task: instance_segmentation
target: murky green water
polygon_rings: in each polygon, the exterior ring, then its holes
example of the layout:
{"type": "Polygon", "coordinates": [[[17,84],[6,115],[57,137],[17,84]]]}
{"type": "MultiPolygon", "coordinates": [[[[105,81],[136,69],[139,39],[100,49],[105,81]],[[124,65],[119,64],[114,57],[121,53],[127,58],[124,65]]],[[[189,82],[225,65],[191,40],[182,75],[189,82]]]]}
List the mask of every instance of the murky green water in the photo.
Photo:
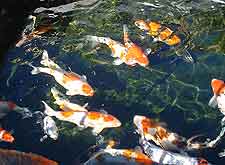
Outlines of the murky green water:
{"type": "MultiPolygon", "coordinates": [[[[19,105],[34,110],[44,110],[40,100],[48,102],[52,107],[57,108],[53,103],[53,99],[50,91],[51,87],[56,86],[64,90],[51,76],[44,74],[39,74],[34,76],[30,75],[31,68],[26,64],[31,62],[38,67],[43,48],[47,50],[51,59],[68,71],[70,69],[76,73],[86,75],[89,83],[93,86],[96,92],[94,96],[90,98],[79,96],[72,96],[71,100],[82,105],[87,102],[90,109],[97,111],[103,109],[119,118],[123,126],[119,128],[103,130],[102,134],[106,139],[113,138],[120,140],[120,145],[126,147],[135,147],[138,143],[138,137],[134,132],[132,121],[134,114],[140,114],[159,119],[167,123],[168,128],[186,137],[198,134],[202,134],[212,139],[216,137],[220,130],[220,122],[222,115],[217,109],[213,109],[208,106],[208,102],[212,95],[210,83],[212,78],[225,79],[225,5],[208,0],[200,1],[149,1],[149,5],[132,1],[106,0],[98,1],[91,6],[77,5],[74,11],[63,13],[55,18],[47,18],[45,14],[37,14],[37,24],[53,24],[54,31],[44,34],[41,38],[35,39],[18,48],[9,50],[8,56],[5,60],[5,64],[1,70],[1,77],[0,94],[3,99],[13,101],[19,105]],[[118,66],[112,65],[113,58],[109,56],[111,52],[109,48],[103,45],[93,47],[84,39],[84,35],[93,35],[110,37],[123,43],[123,24],[128,24],[130,38],[144,49],[151,48],[154,52],[149,56],[150,62],[150,68],[144,68],[140,66],[130,67],[124,64],[118,66]],[[151,37],[140,38],[140,30],[133,24],[136,19],[152,20],[160,22],[176,30],[178,35],[182,36],[182,42],[179,46],[170,48],[159,42],[153,43],[151,37]],[[195,59],[194,64],[179,60],[175,63],[171,62],[178,57],[174,51],[182,51],[185,47],[195,59]]],[[[41,143],[32,129],[28,127],[24,121],[18,120],[13,115],[6,123],[15,129],[16,144],[12,145],[2,146],[24,151],[39,153],[64,164],[70,164],[77,159],[85,160],[89,157],[86,152],[87,148],[96,143],[96,139],[89,130],[79,130],[71,124],[57,120],[57,124],[60,130],[60,136],[57,141],[47,140],[41,143]]],[[[204,151],[198,154],[213,163],[220,164],[225,160],[215,155],[225,146],[223,142],[216,150],[204,151]]]]}

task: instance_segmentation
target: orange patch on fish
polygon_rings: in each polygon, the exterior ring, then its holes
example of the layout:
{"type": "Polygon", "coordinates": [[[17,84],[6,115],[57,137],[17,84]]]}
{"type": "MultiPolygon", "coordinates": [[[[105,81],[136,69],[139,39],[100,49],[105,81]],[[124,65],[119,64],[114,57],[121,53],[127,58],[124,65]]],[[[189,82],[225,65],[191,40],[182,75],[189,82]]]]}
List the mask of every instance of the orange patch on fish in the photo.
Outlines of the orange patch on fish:
{"type": "Polygon", "coordinates": [[[114,120],[114,117],[110,115],[105,115],[103,118],[105,122],[109,122],[114,120]]]}
{"type": "Polygon", "coordinates": [[[133,153],[133,151],[131,150],[124,150],[123,155],[125,157],[129,159],[130,159],[133,153]]]}
{"type": "Polygon", "coordinates": [[[147,156],[142,153],[138,152],[136,154],[136,159],[135,157],[136,162],[140,163],[144,165],[152,165],[153,163],[153,161],[147,156]]]}
{"type": "Polygon", "coordinates": [[[66,118],[72,116],[74,113],[74,111],[60,111],[61,115],[65,117],[66,118]]]}
{"type": "Polygon", "coordinates": [[[2,136],[2,138],[4,141],[12,143],[14,140],[14,138],[9,132],[5,131],[2,136]]]}
{"type": "Polygon", "coordinates": [[[98,120],[101,116],[102,115],[98,112],[88,112],[88,113],[87,117],[92,120],[98,120]]]}
{"type": "Polygon", "coordinates": [[[168,45],[172,46],[180,43],[181,41],[181,39],[176,35],[174,35],[169,38],[165,40],[167,41],[165,41],[168,45]]]}
{"type": "Polygon", "coordinates": [[[72,72],[68,72],[64,74],[63,77],[63,82],[66,83],[72,81],[80,80],[80,77],[76,74],[72,72]]]}
{"type": "Polygon", "coordinates": [[[169,134],[166,129],[163,128],[159,126],[157,128],[157,134],[160,139],[160,140],[165,139],[167,139],[169,136],[169,134]]]}
{"type": "Polygon", "coordinates": [[[168,38],[173,32],[171,29],[167,28],[166,29],[160,32],[159,37],[162,41],[168,38]]]}
{"type": "Polygon", "coordinates": [[[85,82],[82,86],[82,91],[89,96],[93,96],[94,94],[94,92],[90,85],[86,83],[85,82]]]}
{"type": "Polygon", "coordinates": [[[159,23],[155,22],[150,22],[149,25],[151,35],[155,36],[158,35],[158,31],[160,30],[161,26],[159,23]]]}
{"type": "Polygon", "coordinates": [[[216,79],[213,79],[211,82],[211,84],[213,91],[214,94],[218,95],[224,92],[225,90],[225,85],[224,81],[216,79]]]}

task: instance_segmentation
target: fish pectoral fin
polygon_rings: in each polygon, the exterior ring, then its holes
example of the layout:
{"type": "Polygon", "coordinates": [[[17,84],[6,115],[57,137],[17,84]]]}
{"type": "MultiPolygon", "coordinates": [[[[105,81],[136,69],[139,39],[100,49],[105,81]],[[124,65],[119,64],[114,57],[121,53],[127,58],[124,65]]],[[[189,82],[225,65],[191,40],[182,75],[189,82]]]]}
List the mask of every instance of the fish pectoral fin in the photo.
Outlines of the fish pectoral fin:
{"type": "Polygon", "coordinates": [[[113,61],[113,65],[120,65],[124,62],[119,58],[118,58],[113,61]]]}
{"type": "Polygon", "coordinates": [[[217,96],[215,94],[210,100],[208,104],[210,107],[215,108],[216,108],[218,104],[217,100],[217,96]]]}
{"type": "Polygon", "coordinates": [[[70,95],[70,96],[74,95],[78,95],[79,93],[77,91],[71,90],[67,90],[66,95],[70,95]]]}
{"type": "Polygon", "coordinates": [[[95,135],[95,136],[99,134],[104,128],[100,126],[95,126],[97,127],[94,127],[92,131],[93,135],[95,135]]]}

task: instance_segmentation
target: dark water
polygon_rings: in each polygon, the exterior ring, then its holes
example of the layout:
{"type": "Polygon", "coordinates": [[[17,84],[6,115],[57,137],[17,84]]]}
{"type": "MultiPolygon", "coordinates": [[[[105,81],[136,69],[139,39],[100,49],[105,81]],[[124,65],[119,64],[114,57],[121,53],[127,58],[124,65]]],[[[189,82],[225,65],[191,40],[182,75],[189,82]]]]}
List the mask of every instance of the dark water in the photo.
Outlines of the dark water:
{"type": "MultiPolygon", "coordinates": [[[[55,18],[47,18],[47,11],[37,14],[37,24],[52,24],[55,31],[44,34],[41,38],[34,39],[20,47],[9,50],[0,73],[1,77],[0,94],[2,99],[13,101],[21,107],[28,107],[31,111],[43,110],[42,99],[56,109],[50,91],[51,87],[56,86],[64,90],[51,76],[44,74],[30,75],[31,68],[26,64],[31,62],[38,67],[43,49],[47,50],[51,59],[67,70],[71,70],[81,75],[86,75],[89,83],[93,86],[96,92],[94,96],[90,98],[82,96],[72,96],[70,100],[82,105],[88,102],[88,107],[93,110],[98,111],[102,109],[116,116],[122,123],[122,127],[113,129],[106,129],[101,133],[105,139],[113,138],[120,141],[120,147],[135,147],[138,143],[138,137],[134,132],[132,121],[134,115],[138,114],[158,119],[167,123],[169,129],[188,138],[197,134],[202,134],[206,137],[213,139],[217,136],[221,128],[220,121],[223,117],[219,110],[210,108],[208,102],[212,95],[210,83],[212,78],[225,79],[225,10],[224,3],[207,0],[199,1],[149,1],[149,5],[137,1],[104,0],[106,1],[97,1],[92,5],[76,5],[75,10],[60,14],[55,18]],[[106,46],[100,45],[98,49],[91,46],[84,39],[85,35],[107,36],[122,42],[122,24],[128,24],[130,38],[144,49],[151,48],[154,52],[149,56],[151,69],[147,69],[140,66],[130,67],[123,64],[119,66],[112,65],[113,58],[109,56],[111,52],[106,46]],[[182,43],[176,47],[171,47],[159,42],[154,43],[150,36],[143,39],[139,35],[140,31],[134,24],[135,19],[140,19],[158,21],[176,30],[182,39],[182,43]],[[175,52],[185,48],[190,52],[194,59],[195,63],[188,63],[181,59],[173,63],[178,57],[175,52]]],[[[63,164],[75,164],[79,161],[85,161],[88,157],[87,148],[97,143],[95,138],[89,129],[80,130],[69,123],[56,120],[60,131],[59,139],[55,141],[48,139],[42,143],[39,140],[39,133],[35,131],[29,121],[21,119],[14,114],[10,114],[2,122],[5,126],[15,130],[14,135],[16,139],[15,144],[0,144],[3,148],[11,148],[23,151],[38,153],[63,164]]],[[[225,159],[216,156],[225,146],[223,141],[219,146],[214,149],[200,151],[192,154],[203,157],[212,163],[222,165],[225,159]]]]}

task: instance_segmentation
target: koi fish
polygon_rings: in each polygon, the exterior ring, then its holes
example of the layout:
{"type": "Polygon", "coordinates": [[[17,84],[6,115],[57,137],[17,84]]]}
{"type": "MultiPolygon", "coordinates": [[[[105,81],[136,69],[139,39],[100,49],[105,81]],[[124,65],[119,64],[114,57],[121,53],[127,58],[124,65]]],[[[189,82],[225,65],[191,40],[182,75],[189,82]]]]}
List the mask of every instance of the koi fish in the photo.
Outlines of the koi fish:
{"type": "Polygon", "coordinates": [[[0,119],[4,118],[9,112],[16,112],[20,114],[21,114],[23,119],[29,117],[33,116],[32,115],[31,111],[28,109],[24,107],[22,107],[24,108],[20,107],[11,101],[6,101],[0,100],[0,119]]]}
{"type": "Polygon", "coordinates": [[[210,106],[214,108],[218,107],[222,114],[223,113],[225,116],[225,82],[221,80],[217,79],[212,79],[211,84],[211,85],[213,92],[214,95],[213,96],[210,100],[208,104],[210,106]]]}
{"type": "Polygon", "coordinates": [[[68,72],[64,70],[59,66],[51,60],[49,59],[48,54],[46,50],[44,50],[41,62],[40,63],[47,67],[36,67],[30,64],[29,64],[33,69],[31,72],[31,74],[37,74],[42,72],[53,76],[58,83],[63,86],[67,90],[66,94],[69,95],[77,95],[92,96],[94,95],[94,91],[90,85],[88,84],[86,76],[81,76],[73,72],[68,72]]]}
{"type": "Polygon", "coordinates": [[[105,149],[102,149],[91,157],[88,161],[84,163],[84,165],[88,165],[107,164],[113,164],[117,165],[121,164],[126,165],[155,165],[159,163],[154,163],[148,156],[143,153],[139,151],[136,151],[132,149],[114,149],[110,147],[106,147],[105,149]]]}
{"type": "Polygon", "coordinates": [[[191,137],[192,138],[187,139],[175,133],[171,132],[165,128],[159,123],[151,119],[144,116],[136,115],[135,114],[133,121],[136,126],[138,130],[137,131],[141,136],[141,137],[146,139],[147,140],[152,140],[152,141],[166,150],[178,151],[179,152],[183,153],[187,150],[196,150],[204,148],[208,148],[207,143],[207,142],[202,143],[198,142],[192,142],[193,140],[194,139],[199,136],[199,135],[191,137]]]}
{"type": "Polygon", "coordinates": [[[126,57],[128,59],[133,59],[134,63],[135,61],[134,66],[136,63],[144,67],[148,66],[149,65],[149,61],[147,56],[143,50],[129,39],[128,30],[127,25],[123,25],[124,39],[124,43],[127,50],[126,57]]]}
{"type": "Polygon", "coordinates": [[[33,19],[32,24],[32,29],[30,33],[29,34],[25,34],[26,29],[27,30],[26,28],[22,35],[22,39],[21,39],[16,43],[16,47],[19,47],[25,43],[31,41],[32,39],[41,37],[41,35],[45,33],[51,31],[49,30],[53,30],[53,26],[49,25],[50,26],[38,26],[34,31],[34,26],[36,22],[36,18],[35,16],[31,16],[32,21],[33,19]]]}
{"type": "MultiPolygon", "coordinates": [[[[143,20],[136,20],[135,23],[136,26],[143,31],[153,37],[153,40],[154,42],[159,41],[163,42],[170,46],[175,46],[180,44],[181,42],[181,41],[180,37],[175,34],[174,31],[169,28],[164,26],[157,22],[154,22],[152,21],[148,23],[143,20]]],[[[186,48],[184,49],[177,50],[175,51],[179,58],[181,56],[186,62],[193,63],[194,61],[193,57],[191,55],[187,49],[186,48]]]]}
{"type": "Polygon", "coordinates": [[[123,63],[124,63],[130,66],[134,66],[137,64],[142,65],[140,66],[146,67],[149,63],[148,57],[147,56],[143,50],[129,39],[127,26],[125,24],[123,29],[124,31],[124,45],[117,41],[110,39],[112,38],[106,37],[88,36],[87,37],[88,40],[96,42],[105,44],[110,48],[112,52],[111,56],[115,58],[116,58],[113,62],[114,65],[120,65],[123,63]]]}
{"type": "Polygon", "coordinates": [[[1,127],[0,128],[0,141],[7,142],[11,143],[15,140],[11,133],[5,130],[1,127]]]}
{"type": "Polygon", "coordinates": [[[51,89],[51,92],[55,100],[55,102],[54,103],[58,105],[59,105],[60,109],[64,111],[82,111],[86,112],[88,111],[85,107],[88,105],[86,104],[83,106],[77,105],[79,104],[71,103],[67,98],[63,97],[63,95],[64,94],[60,93],[55,87],[51,89]]]}
{"type": "Polygon", "coordinates": [[[143,31],[147,32],[147,34],[148,34],[154,38],[154,41],[160,41],[165,43],[170,46],[173,46],[178,44],[182,42],[181,41],[180,37],[173,33],[175,32],[169,28],[164,26],[159,23],[155,22],[152,21],[148,23],[143,20],[137,20],[136,22],[135,20],[135,25],[140,29],[143,31]]]}
{"type": "Polygon", "coordinates": [[[49,116],[54,116],[58,119],[63,121],[67,121],[75,124],[79,127],[84,128],[90,127],[93,128],[92,133],[95,135],[97,135],[105,128],[119,127],[121,126],[121,122],[116,118],[113,116],[109,114],[105,114],[98,112],[91,111],[87,112],[83,111],[55,111],[50,107],[43,101],[42,102],[45,106],[45,114],[49,116]]]}
{"type": "Polygon", "coordinates": [[[143,149],[144,153],[146,153],[152,161],[156,162],[160,164],[173,165],[210,165],[210,163],[206,160],[202,158],[200,158],[192,157],[168,151],[163,150],[163,149],[152,144],[145,139],[144,140],[143,138],[139,140],[139,143],[143,149]]]}

